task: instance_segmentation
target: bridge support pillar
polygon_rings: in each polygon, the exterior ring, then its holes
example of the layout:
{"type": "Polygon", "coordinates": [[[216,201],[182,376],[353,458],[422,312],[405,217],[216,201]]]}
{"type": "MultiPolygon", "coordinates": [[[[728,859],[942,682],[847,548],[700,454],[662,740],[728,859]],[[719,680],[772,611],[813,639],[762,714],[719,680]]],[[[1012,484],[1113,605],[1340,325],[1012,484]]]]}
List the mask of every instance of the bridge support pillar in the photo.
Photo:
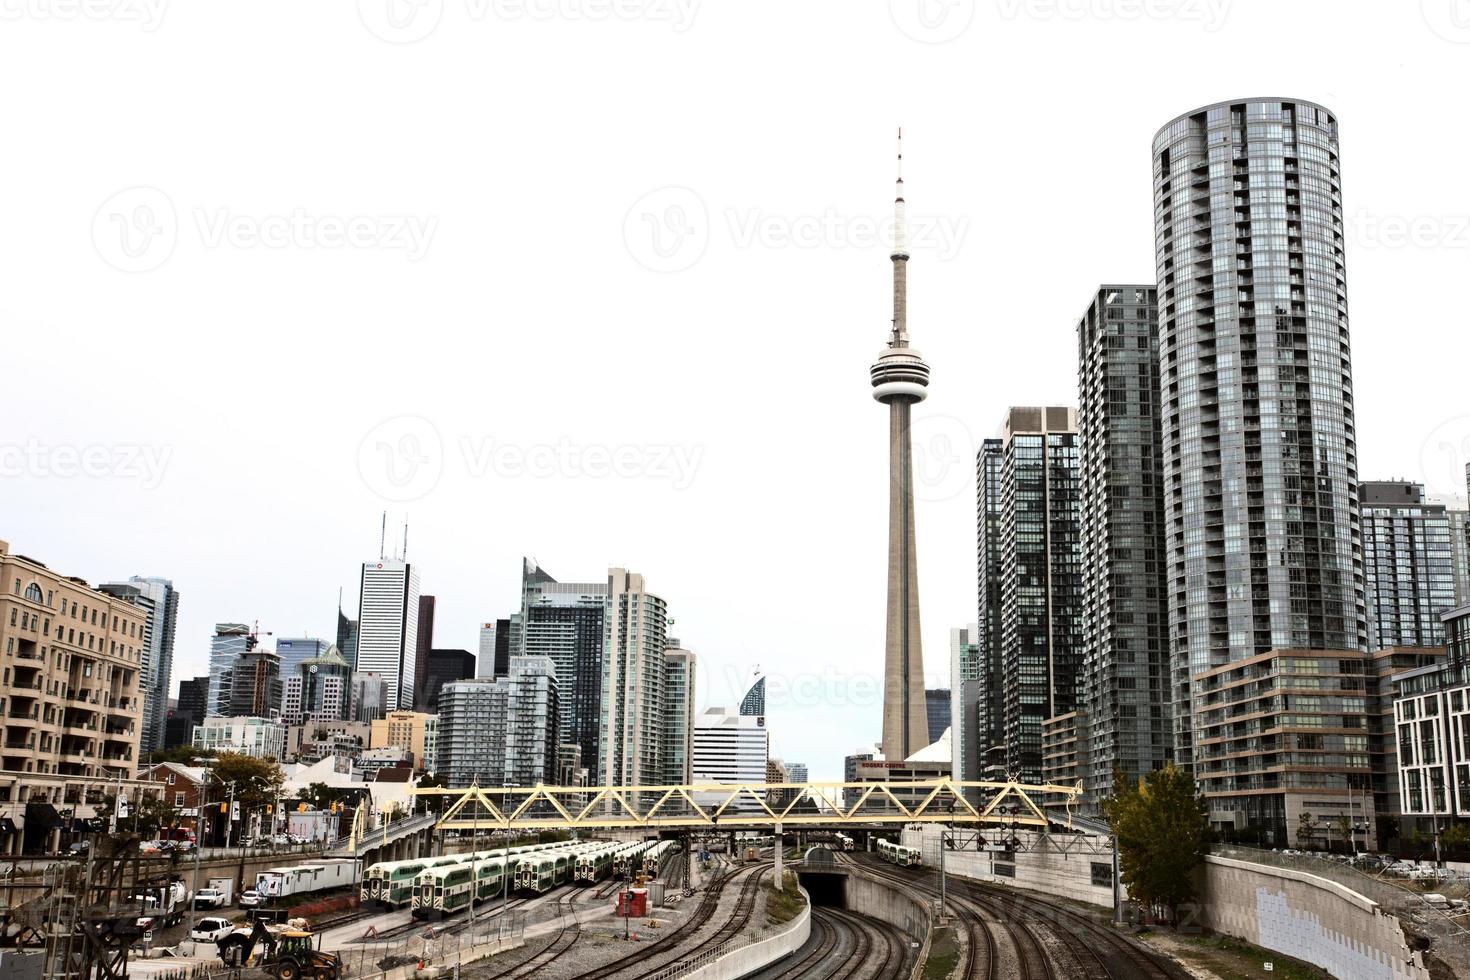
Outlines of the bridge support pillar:
{"type": "Polygon", "coordinates": [[[782,891],[784,872],[783,864],[784,852],[784,842],[781,823],[777,821],[774,826],[773,847],[775,859],[774,868],[774,886],[777,891],[782,891]]]}

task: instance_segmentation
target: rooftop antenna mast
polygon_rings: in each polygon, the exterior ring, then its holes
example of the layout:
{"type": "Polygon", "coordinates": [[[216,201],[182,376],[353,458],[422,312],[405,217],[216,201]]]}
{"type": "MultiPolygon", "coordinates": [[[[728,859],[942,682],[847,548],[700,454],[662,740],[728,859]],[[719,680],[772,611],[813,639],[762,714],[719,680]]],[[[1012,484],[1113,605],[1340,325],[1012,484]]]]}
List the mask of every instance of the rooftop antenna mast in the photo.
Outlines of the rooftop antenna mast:
{"type": "Polygon", "coordinates": [[[384,560],[386,553],[386,509],[382,514],[381,528],[380,533],[380,561],[384,560]]]}
{"type": "Polygon", "coordinates": [[[403,541],[402,560],[407,561],[408,530],[408,526],[406,516],[403,531],[403,541]]]}

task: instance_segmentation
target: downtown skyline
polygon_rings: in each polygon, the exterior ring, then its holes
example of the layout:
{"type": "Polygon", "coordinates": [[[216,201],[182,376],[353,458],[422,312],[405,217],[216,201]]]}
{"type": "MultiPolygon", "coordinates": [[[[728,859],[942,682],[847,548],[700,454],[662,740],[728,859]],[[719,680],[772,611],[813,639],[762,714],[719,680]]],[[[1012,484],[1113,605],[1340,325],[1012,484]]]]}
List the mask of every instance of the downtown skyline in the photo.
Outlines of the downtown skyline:
{"type": "MultiPolygon", "coordinates": [[[[478,625],[513,609],[523,553],[572,578],[619,565],[644,572],[667,598],[714,687],[700,705],[734,705],[745,669],[759,662],[774,680],[816,678],[821,717],[773,696],[774,754],[807,759],[814,778],[835,778],[842,754],[879,737],[877,701],[841,692],[842,676],[881,676],[883,535],[873,532],[886,500],[885,438],[858,378],[885,323],[887,244],[857,239],[886,220],[892,122],[903,121],[930,242],[915,234],[911,305],[925,357],[944,380],[916,412],[918,542],[931,687],[947,679],[948,630],[974,621],[974,451],[1011,405],[1076,405],[1075,319],[1099,283],[1154,281],[1148,150],[1154,130],[1182,111],[1255,92],[1283,93],[1328,104],[1342,116],[1360,478],[1426,480],[1432,493],[1465,492],[1447,461],[1468,432],[1452,359],[1423,356],[1459,336],[1452,275],[1466,254],[1452,221],[1467,210],[1452,173],[1466,137],[1431,126],[1431,108],[1407,105],[1410,90],[1448,92],[1434,55],[1460,52],[1419,24],[1423,46],[1379,93],[1319,60],[1286,72],[1246,59],[1235,76],[1187,80],[1180,92],[1145,92],[1140,67],[1121,67],[1111,91],[1075,95],[1048,88],[1028,106],[987,106],[981,125],[948,121],[915,94],[948,71],[978,86],[1000,69],[958,68],[956,58],[993,46],[978,25],[950,46],[923,46],[898,36],[895,54],[915,83],[892,95],[853,73],[865,110],[822,132],[786,111],[738,126],[727,171],[645,124],[627,142],[577,110],[591,137],[632,152],[637,165],[595,178],[593,192],[543,183],[532,158],[495,164],[551,217],[452,172],[453,194],[400,186],[385,196],[350,177],[341,192],[327,190],[325,169],[247,193],[246,175],[227,169],[214,184],[195,183],[113,130],[138,161],[66,190],[31,174],[51,217],[19,216],[43,235],[80,237],[74,269],[97,300],[22,285],[9,305],[23,362],[51,368],[57,346],[79,345],[93,355],[74,365],[79,398],[19,408],[14,442],[34,438],[54,455],[4,482],[11,545],[94,583],[148,574],[171,578],[181,592],[173,681],[201,675],[214,622],[260,622],[277,635],[333,637],[336,588],[353,616],[358,563],[376,546],[378,512],[410,522],[423,591],[439,596],[437,643],[474,649],[478,625]],[[365,207],[440,215],[438,235],[421,261],[300,250],[290,272],[272,250],[209,249],[194,239],[194,207],[266,210],[316,200],[328,214],[365,207]],[[129,276],[99,260],[87,230],[92,213],[117,190],[138,184],[165,188],[184,226],[174,255],[161,267],[129,276]],[[631,252],[624,217],[662,187],[687,187],[708,216],[706,249],[686,269],[653,270],[631,252]],[[127,338],[148,324],[187,352],[192,323],[180,279],[195,275],[221,291],[261,274],[266,287],[230,308],[207,307],[210,336],[228,342],[238,390],[222,400],[219,374],[187,359],[147,363],[127,338]],[[169,448],[161,479],[62,477],[56,448],[169,448]],[[399,449],[414,435],[440,478],[410,500],[374,465],[378,440],[399,449]],[[802,607],[763,608],[750,590],[750,569],[806,584],[802,607]],[[113,411],[119,390],[111,364],[155,397],[148,427],[113,411]],[[1425,133],[1428,171],[1403,188],[1408,151],[1381,145],[1401,125],[1425,133]],[[1394,227],[1439,214],[1441,246],[1391,245],[1394,227]],[[566,375],[534,383],[504,365],[533,363],[548,350],[564,350],[566,375]],[[518,253],[478,241],[493,203],[517,233],[518,253]],[[754,397],[775,343],[788,383],[777,400],[754,397]],[[490,449],[550,449],[552,476],[490,449]],[[1100,146],[1106,163],[1080,170],[1060,154],[1100,146]],[[601,296],[593,305],[555,284],[571,274],[601,296]],[[799,234],[816,227],[818,247],[780,244],[779,228],[799,234]],[[628,477],[610,472],[619,446],[637,451],[628,477]],[[1049,189],[1040,215],[1009,198],[1039,200],[1049,189]],[[326,377],[331,398],[302,393],[326,377]],[[1024,152],[1005,132],[1037,141],[1024,152]]],[[[1173,44],[1199,43],[1206,57],[1225,58],[1232,32],[1250,31],[1253,13],[1238,9],[1215,36],[1174,26],[1173,44]]],[[[1019,52],[1054,38],[1060,56],[1072,49],[1063,24],[1009,24],[1019,52]]],[[[19,282],[51,282],[27,255],[8,254],[19,282]]],[[[698,55],[708,10],[675,65],[698,55]]],[[[399,119],[415,136],[440,149],[444,140],[399,119]]],[[[22,399],[40,393],[40,378],[20,379],[22,399]]],[[[671,93],[660,114],[686,107],[686,94],[671,93]]],[[[574,159],[553,142],[535,158],[574,159]]],[[[1328,24],[1323,49],[1348,43],[1328,24]]],[[[375,48],[346,58],[396,58],[375,48]]]]}

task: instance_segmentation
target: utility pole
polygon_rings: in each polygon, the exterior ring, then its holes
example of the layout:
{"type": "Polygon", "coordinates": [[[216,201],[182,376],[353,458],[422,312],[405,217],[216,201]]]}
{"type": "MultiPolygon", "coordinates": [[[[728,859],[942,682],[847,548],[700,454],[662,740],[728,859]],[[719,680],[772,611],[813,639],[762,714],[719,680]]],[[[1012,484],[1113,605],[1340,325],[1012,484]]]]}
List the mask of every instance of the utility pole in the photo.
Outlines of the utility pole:
{"type": "Polygon", "coordinates": [[[940,896],[939,915],[942,922],[944,920],[947,901],[946,888],[947,880],[945,860],[945,856],[947,831],[941,827],[939,846],[939,874],[940,896]]]}
{"type": "Polygon", "coordinates": [[[204,832],[204,821],[207,810],[208,780],[212,774],[209,768],[204,768],[199,792],[200,796],[196,806],[195,851],[194,870],[190,901],[189,936],[193,933],[197,918],[197,896],[199,881],[201,856],[205,837],[204,832]]]}

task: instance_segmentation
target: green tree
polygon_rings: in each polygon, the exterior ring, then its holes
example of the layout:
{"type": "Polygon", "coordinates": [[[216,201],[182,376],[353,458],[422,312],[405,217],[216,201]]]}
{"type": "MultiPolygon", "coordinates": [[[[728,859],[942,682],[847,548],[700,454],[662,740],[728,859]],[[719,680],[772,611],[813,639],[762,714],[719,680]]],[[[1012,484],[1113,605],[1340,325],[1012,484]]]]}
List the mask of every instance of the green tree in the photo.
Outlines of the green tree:
{"type": "MultiPolygon", "coordinates": [[[[280,796],[284,782],[284,776],[278,763],[272,759],[262,759],[235,753],[226,753],[216,756],[210,768],[212,776],[220,788],[234,784],[234,800],[239,803],[242,812],[274,804],[280,796]]],[[[214,797],[220,799],[219,790],[215,788],[214,797]]]]}
{"type": "Polygon", "coordinates": [[[299,800],[318,810],[329,810],[332,804],[342,802],[351,798],[352,792],[338,788],[319,782],[313,782],[300,795],[299,800]]]}
{"type": "MultiPolygon", "coordinates": [[[[451,798],[442,794],[428,794],[416,798],[424,803],[427,812],[442,816],[451,798]]],[[[426,774],[419,779],[417,786],[421,788],[441,788],[445,785],[442,779],[433,774],[426,774]]]]}
{"type": "Polygon", "coordinates": [[[1457,849],[1463,847],[1470,842],[1470,828],[1461,823],[1452,823],[1442,831],[1440,838],[1442,847],[1446,849],[1457,849]]]}
{"type": "MultiPolygon", "coordinates": [[[[180,825],[182,814],[173,804],[160,796],[146,795],[140,801],[124,793],[127,815],[118,817],[118,833],[136,833],[144,839],[156,838],[163,828],[175,829],[180,825]]],[[[111,819],[116,806],[116,794],[107,794],[95,808],[95,816],[110,828],[111,819]]]]}
{"type": "Polygon", "coordinates": [[[1167,909],[1171,921],[1177,921],[1177,908],[1195,896],[1194,873],[1207,852],[1209,833],[1206,806],[1191,775],[1171,764],[1147,774],[1135,784],[1118,774],[1113,798],[1104,802],[1104,809],[1117,839],[1123,881],[1131,898],[1148,907],[1167,909]]]}
{"type": "Polygon", "coordinates": [[[1296,833],[1297,846],[1308,850],[1315,833],[1313,815],[1309,812],[1303,811],[1299,815],[1296,833]]]}

